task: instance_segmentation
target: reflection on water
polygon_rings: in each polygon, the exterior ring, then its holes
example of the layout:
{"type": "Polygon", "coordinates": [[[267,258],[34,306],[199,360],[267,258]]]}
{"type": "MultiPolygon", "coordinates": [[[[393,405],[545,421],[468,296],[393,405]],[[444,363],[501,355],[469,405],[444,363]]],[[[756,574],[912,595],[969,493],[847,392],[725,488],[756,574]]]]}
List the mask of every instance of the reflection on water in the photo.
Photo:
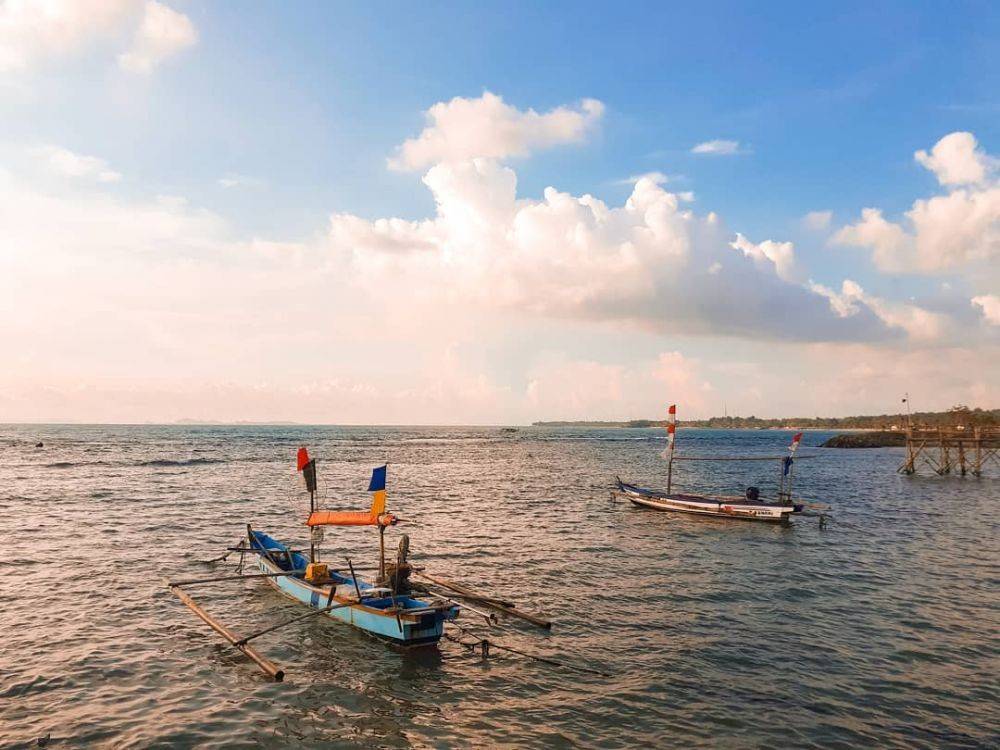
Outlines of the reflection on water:
{"type": "MultiPolygon", "coordinates": [[[[674,516],[608,500],[612,476],[663,484],[662,437],[654,430],[523,429],[512,435],[488,428],[309,428],[0,426],[0,628],[0,746],[17,745],[52,732],[52,746],[296,746],[326,743],[364,747],[482,746],[771,746],[988,747],[997,745],[1000,562],[995,521],[1000,481],[896,476],[899,450],[821,451],[824,458],[798,466],[797,487],[805,498],[834,505],[834,520],[824,532],[809,518],[788,527],[674,516]],[[161,578],[199,576],[211,570],[202,564],[242,537],[245,521],[282,539],[304,544],[306,500],[294,470],[294,449],[304,443],[319,460],[321,488],[329,507],[364,508],[369,468],[389,460],[389,507],[409,522],[386,535],[391,549],[399,533],[410,533],[416,562],[547,614],[557,623],[550,634],[510,621],[496,640],[535,652],[592,665],[614,676],[571,673],[496,652],[488,662],[449,641],[437,651],[401,654],[348,627],[312,619],[260,639],[258,646],[287,671],[287,683],[270,684],[164,590],[161,578]]],[[[236,631],[246,633],[302,611],[258,580],[201,586],[195,596],[236,631]]],[[[684,489],[741,493],[748,483],[770,491],[778,477],[775,465],[681,464],[676,477],[684,489]]],[[[690,454],[773,453],[787,446],[788,433],[687,431],[679,444],[690,454]]],[[[377,559],[377,536],[367,528],[329,531],[326,557],[372,565],[377,559]]],[[[807,446],[826,436],[808,433],[807,446]]]]}

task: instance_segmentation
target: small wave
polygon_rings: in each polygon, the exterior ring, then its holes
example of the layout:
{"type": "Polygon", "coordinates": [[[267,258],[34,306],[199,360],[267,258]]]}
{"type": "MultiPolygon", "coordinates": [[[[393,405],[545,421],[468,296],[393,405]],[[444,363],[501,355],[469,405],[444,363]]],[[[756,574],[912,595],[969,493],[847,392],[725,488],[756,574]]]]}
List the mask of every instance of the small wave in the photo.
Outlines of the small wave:
{"type": "Polygon", "coordinates": [[[219,464],[227,462],[221,459],[201,458],[193,458],[185,460],[155,459],[137,463],[136,466],[163,467],[189,466],[196,465],[219,464]]]}
{"type": "Polygon", "coordinates": [[[153,459],[139,462],[117,461],[61,461],[44,464],[44,468],[64,469],[85,466],[112,466],[125,467],[129,466],[140,467],[178,467],[226,463],[226,460],[209,458],[192,458],[190,459],[153,459]]]}

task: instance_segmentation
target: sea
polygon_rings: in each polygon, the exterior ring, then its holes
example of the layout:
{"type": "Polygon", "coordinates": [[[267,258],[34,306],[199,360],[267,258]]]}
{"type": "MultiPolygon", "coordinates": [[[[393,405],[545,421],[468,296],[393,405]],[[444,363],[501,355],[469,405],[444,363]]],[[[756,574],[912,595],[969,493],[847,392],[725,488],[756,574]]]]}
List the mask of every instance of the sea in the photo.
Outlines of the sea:
{"type": "MultiPolygon", "coordinates": [[[[794,492],[816,508],[786,526],[685,516],[644,509],[610,497],[615,476],[654,488],[666,485],[663,430],[584,428],[0,425],[0,747],[109,748],[993,748],[1000,747],[1000,472],[994,464],[987,477],[897,474],[903,449],[835,450],[818,447],[831,433],[807,432],[794,467],[794,492]],[[408,534],[413,564],[553,620],[550,632],[507,618],[494,628],[468,610],[457,621],[468,631],[559,665],[493,649],[488,659],[453,640],[405,654],[341,623],[313,617],[257,639],[256,646],[286,671],[285,682],[274,683],[200,621],[164,586],[164,580],[235,575],[239,554],[212,563],[245,536],[246,523],[299,547],[307,543],[308,498],[294,463],[300,445],[316,457],[323,508],[367,510],[371,468],[388,463],[388,508],[404,520],[385,535],[390,551],[408,534]]],[[[188,590],[211,614],[242,635],[304,612],[258,578],[194,585],[188,590]]],[[[675,462],[674,487],[683,490],[741,495],[751,485],[772,496],[778,483],[778,462],[675,462]]],[[[677,455],[784,455],[791,432],[684,429],[678,433],[677,455]]],[[[333,566],[377,564],[378,534],[365,527],[327,530],[321,556],[333,566]]]]}

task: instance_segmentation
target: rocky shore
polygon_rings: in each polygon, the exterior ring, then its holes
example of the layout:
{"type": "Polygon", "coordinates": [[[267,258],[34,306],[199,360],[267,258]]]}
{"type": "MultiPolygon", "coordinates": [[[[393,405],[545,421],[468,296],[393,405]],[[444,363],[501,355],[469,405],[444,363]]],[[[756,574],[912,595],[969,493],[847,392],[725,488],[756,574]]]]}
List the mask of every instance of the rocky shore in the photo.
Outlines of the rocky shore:
{"type": "Polygon", "coordinates": [[[821,447],[834,448],[845,448],[850,449],[863,448],[897,447],[906,445],[906,436],[904,432],[890,431],[868,431],[835,435],[823,443],[821,447]]]}

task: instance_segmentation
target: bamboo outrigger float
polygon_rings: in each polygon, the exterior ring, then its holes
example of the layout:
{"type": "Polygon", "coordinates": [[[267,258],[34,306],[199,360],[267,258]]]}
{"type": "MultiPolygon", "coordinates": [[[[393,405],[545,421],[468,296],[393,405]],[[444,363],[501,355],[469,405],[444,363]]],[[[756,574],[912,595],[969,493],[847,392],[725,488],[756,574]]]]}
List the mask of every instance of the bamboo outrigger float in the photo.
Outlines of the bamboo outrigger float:
{"type": "MultiPolygon", "coordinates": [[[[245,538],[238,546],[229,548],[229,554],[237,550],[241,556],[254,555],[258,573],[165,582],[168,588],[193,612],[234,647],[256,663],[271,678],[281,682],[285,672],[253,648],[247,642],[290,625],[319,616],[346,623],[398,648],[434,647],[445,634],[445,623],[456,620],[463,608],[485,619],[487,627],[497,623],[497,613],[519,618],[543,628],[551,629],[551,621],[519,610],[510,602],[478,593],[466,587],[423,572],[408,563],[409,537],[402,534],[395,560],[387,563],[384,534],[387,527],[396,525],[400,520],[386,510],[386,465],[374,469],[368,489],[374,496],[369,511],[341,511],[321,510],[316,507],[316,464],[304,447],[298,453],[297,469],[302,472],[311,502],[307,524],[311,530],[309,551],[294,549],[247,524],[245,538]],[[309,607],[311,611],[242,637],[214,618],[182,588],[202,584],[258,578],[265,581],[280,592],[309,607]],[[358,576],[352,561],[346,557],[347,571],[320,561],[318,545],[323,541],[323,526],[375,526],[379,532],[379,562],[376,579],[371,583],[358,576]],[[410,582],[411,575],[421,578],[422,583],[410,582]]],[[[461,642],[467,646],[478,646],[486,657],[490,646],[572,669],[594,671],[539,657],[481,638],[475,643],[461,642]]],[[[222,562],[227,554],[208,563],[222,562]]]]}
{"type": "Polygon", "coordinates": [[[661,511],[676,512],[702,516],[770,522],[787,523],[793,515],[802,514],[805,503],[794,503],[792,496],[792,484],[795,455],[803,434],[795,433],[787,456],[731,456],[719,457],[675,456],[676,405],[670,405],[668,412],[667,435],[668,443],[661,455],[668,463],[666,491],[645,488],[625,482],[616,476],[616,484],[611,493],[613,497],[623,497],[636,505],[661,511]],[[757,487],[748,487],[744,497],[673,492],[673,464],[675,460],[708,461],[780,461],[779,485],[777,500],[771,503],[761,498],[757,487]]]}

